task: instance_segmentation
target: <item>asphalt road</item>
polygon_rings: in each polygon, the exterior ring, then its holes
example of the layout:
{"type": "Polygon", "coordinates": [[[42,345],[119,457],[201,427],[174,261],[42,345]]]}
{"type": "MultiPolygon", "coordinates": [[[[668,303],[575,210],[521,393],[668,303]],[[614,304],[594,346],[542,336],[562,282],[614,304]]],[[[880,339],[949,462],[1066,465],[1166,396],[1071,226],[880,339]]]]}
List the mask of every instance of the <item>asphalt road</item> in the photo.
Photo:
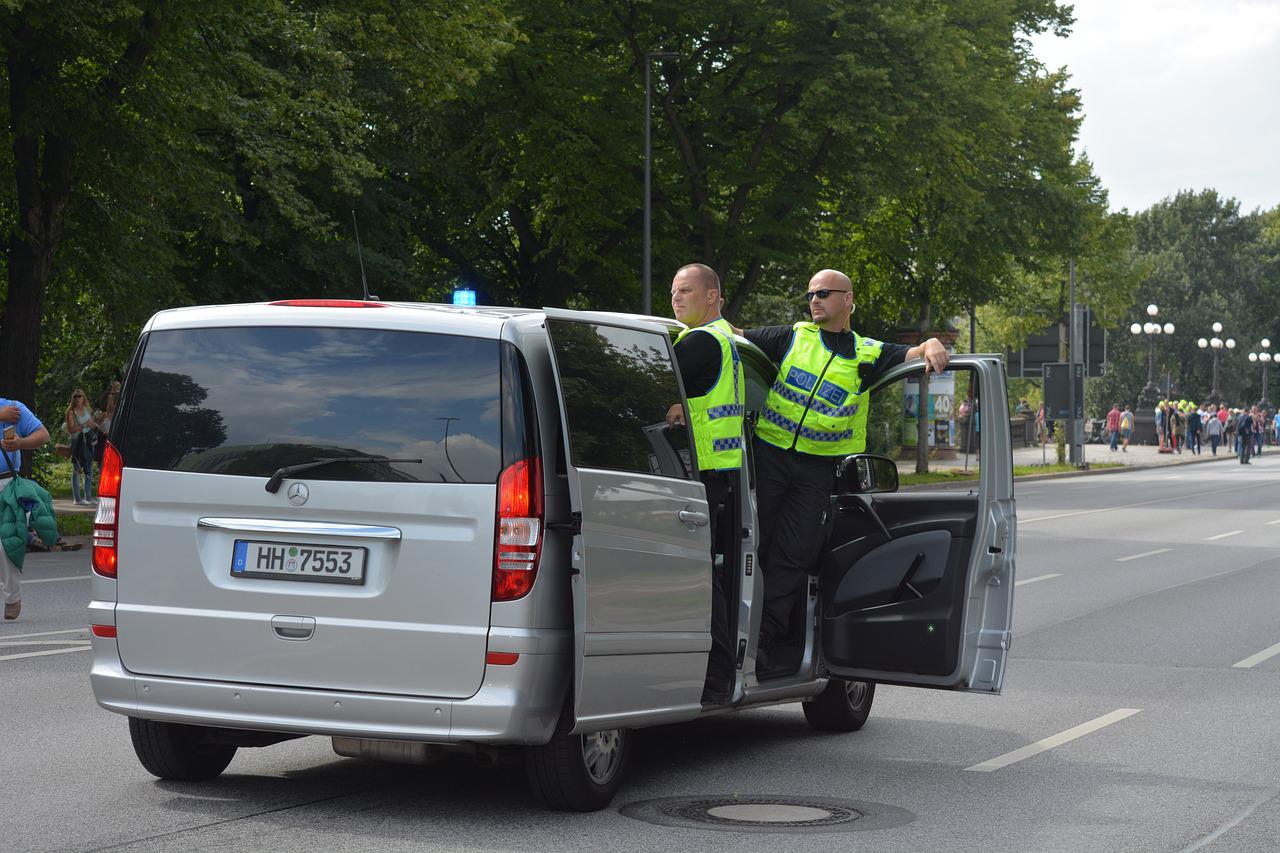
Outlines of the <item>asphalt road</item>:
{"type": "Polygon", "coordinates": [[[223,778],[203,786],[158,782],[136,763],[123,719],[96,708],[88,686],[84,625],[88,592],[86,552],[31,556],[21,621],[0,625],[0,715],[5,729],[0,750],[0,848],[7,850],[698,850],[785,849],[1037,851],[1280,850],[1280,480],[1280,453],[1268,453],[1248,467],[1228,462],[1023,484],[1019,489],[1018,582],[1013,653],[1001,698],[881,686],[869,724],[856,735],[811,733],[797,704],[744,712],[641,733],[629,783],[612,809],[586,816],[545,813],[528,793],[519,767],[480,768],[465,759],[422,769],[338,759],[325,739],[309,738],[239,753],[223,778]],[[895,828],[839,834],[750,834],[654,826],[619,814],[625,803],[661,797],[735,795],[842,797],[905,808],[915,819],[895,828]]]}

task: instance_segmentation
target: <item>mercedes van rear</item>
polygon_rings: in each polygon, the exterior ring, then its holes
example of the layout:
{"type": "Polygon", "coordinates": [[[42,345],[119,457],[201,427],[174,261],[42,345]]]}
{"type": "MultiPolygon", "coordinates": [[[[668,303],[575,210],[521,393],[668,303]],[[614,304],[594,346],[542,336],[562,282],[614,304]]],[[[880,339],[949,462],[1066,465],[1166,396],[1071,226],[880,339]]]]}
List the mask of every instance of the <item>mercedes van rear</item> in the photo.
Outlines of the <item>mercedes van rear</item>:
{"type": "MultiPolygon", "coordinates": [[[[106,707],[140,717],[303,733],[415,735],[449,740],[456,726],[449,701],[476,696],[486,678],[492,605],[527,596],[537,575],[542,537],[542,466],[527,367],[513,343],[500,340],[503,317],[449,315],[447,324],[422,307],[378,303],[294,301],[264,305],[182,309],[160,313],[146,326],[134,357],[108,450],[95,537],[94,622],[114,627],[119,672],[95,666],[95,689],[106,707]],[[426,700],[419,708],[402,704],[414,696],[426,700]]],[[[547,699],[547,727],[558,715],[559,696],[547,699]]]]}

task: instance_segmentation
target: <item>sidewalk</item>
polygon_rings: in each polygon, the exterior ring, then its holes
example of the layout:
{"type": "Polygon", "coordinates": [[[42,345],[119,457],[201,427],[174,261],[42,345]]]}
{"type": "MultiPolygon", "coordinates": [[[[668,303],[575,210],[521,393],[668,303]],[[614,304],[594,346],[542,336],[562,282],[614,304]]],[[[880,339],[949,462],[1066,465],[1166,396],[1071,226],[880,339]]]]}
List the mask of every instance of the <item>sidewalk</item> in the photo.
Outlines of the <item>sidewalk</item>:
{"type": "Polygon", "coordinates": [[[96,505],[90,506],[77,506],[71,498],[65,498],[53,497],[53,506],[55,515],[84,514],[91,516],[96,515],[96,505]]]}
{"type": "MultiPolygon", "coordinates": [[[[1160,453],[1155,445],[1130,445],[1128,452],[1111,451],[1108,444],[1091,444],[1084,445],[1085,464],[1098,463],[1118,463],[1128,468],[1167,466],[1236,458],[1229,448],[1220,447],[1217,456],[1212,455],[1208,445],[1204,445],[1202,453],[1198,455],[1187,451],[1180,453],[1160,453]]],[[[1056,464],[1056,445],[1050,444],[1044,446],[1014,447],[1013,458],[1015,466],[1056,464]]],[[[950,460],[929,459],[929,470],[944,470],[963,469],[966,465],[965,454],[958,454],[956,459],[950,460]]],[[[904,474],[914,472],[915,468],[914,459],[898,460],[899,471],[904,474]]],[[[978,459],[970,454],[967,459],[968,468],[973,469],[977,467],[978,459]]],[[[1263,453],[1280,453],[1280,447],[1266,446],[1263,453]]],[[[1073,471],[1059,476],[1072,476],[1073,471]]],[[[1109,468],[1093,470],[1114,470],[1109,468]]]]}

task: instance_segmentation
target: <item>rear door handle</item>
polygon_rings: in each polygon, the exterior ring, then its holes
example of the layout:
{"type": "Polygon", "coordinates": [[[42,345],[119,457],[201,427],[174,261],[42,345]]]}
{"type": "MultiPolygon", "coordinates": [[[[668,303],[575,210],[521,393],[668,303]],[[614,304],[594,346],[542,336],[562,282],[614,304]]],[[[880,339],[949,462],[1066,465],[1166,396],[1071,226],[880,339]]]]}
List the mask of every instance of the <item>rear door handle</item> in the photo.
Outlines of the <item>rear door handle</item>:
{"type": "Polygon", "coordinates": [[[691,524],[697,526],[704,526],[708,524],[710,516],[706,513],[685,509],[678,511],[678,518],[682,523],[691,524]]]}
{"type": "Polygon", "coordinates": [[[303,641],[310,639],[314,632],[316,624],[315,618],[309,617],[285,616],[274,616],[271,620],[271,627],[278,638],[286,640],[303,641]]]}

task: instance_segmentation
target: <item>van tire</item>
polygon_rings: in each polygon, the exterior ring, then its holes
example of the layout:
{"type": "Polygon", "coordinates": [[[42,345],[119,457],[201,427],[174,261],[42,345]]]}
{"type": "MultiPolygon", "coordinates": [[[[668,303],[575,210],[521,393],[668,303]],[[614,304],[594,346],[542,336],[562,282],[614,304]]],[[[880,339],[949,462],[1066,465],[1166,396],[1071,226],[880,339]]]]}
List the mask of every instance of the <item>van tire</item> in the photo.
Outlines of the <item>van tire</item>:
{"type": "Polygon", "coordinates": [[[129,717],[129,725],[132,742],[138,759],[147,771],[162,779],[180,781],[203,781],[215,778],[225,770],[238,750],[236,746],[214,742],[203,727],[162,722],[129,717]]]}
{"type": "Polygon", "coordinates": [[[802,703],[803,713],[813,730],[825,732],[851,732],[860,730],[868,719],[874,699],[875,683],[866,681],[850,681],[832,678],[822,693],[802,703]]]}
{"type": "Polygon", "coordinates": [[[629,729],[617,729],[582,735],[570,735],[573,723],[571,706],[565,710],[551,740],[546,745],[527,747],[525,753],[525,768],[530,785],[535,795],[549,808],[560,811],[590,812],[599,810],[609,805],[622,783],[628,763],[632,734],[629,729]],[[588,753],[598,756],[593,769],[588,766],[588,753]]]}

